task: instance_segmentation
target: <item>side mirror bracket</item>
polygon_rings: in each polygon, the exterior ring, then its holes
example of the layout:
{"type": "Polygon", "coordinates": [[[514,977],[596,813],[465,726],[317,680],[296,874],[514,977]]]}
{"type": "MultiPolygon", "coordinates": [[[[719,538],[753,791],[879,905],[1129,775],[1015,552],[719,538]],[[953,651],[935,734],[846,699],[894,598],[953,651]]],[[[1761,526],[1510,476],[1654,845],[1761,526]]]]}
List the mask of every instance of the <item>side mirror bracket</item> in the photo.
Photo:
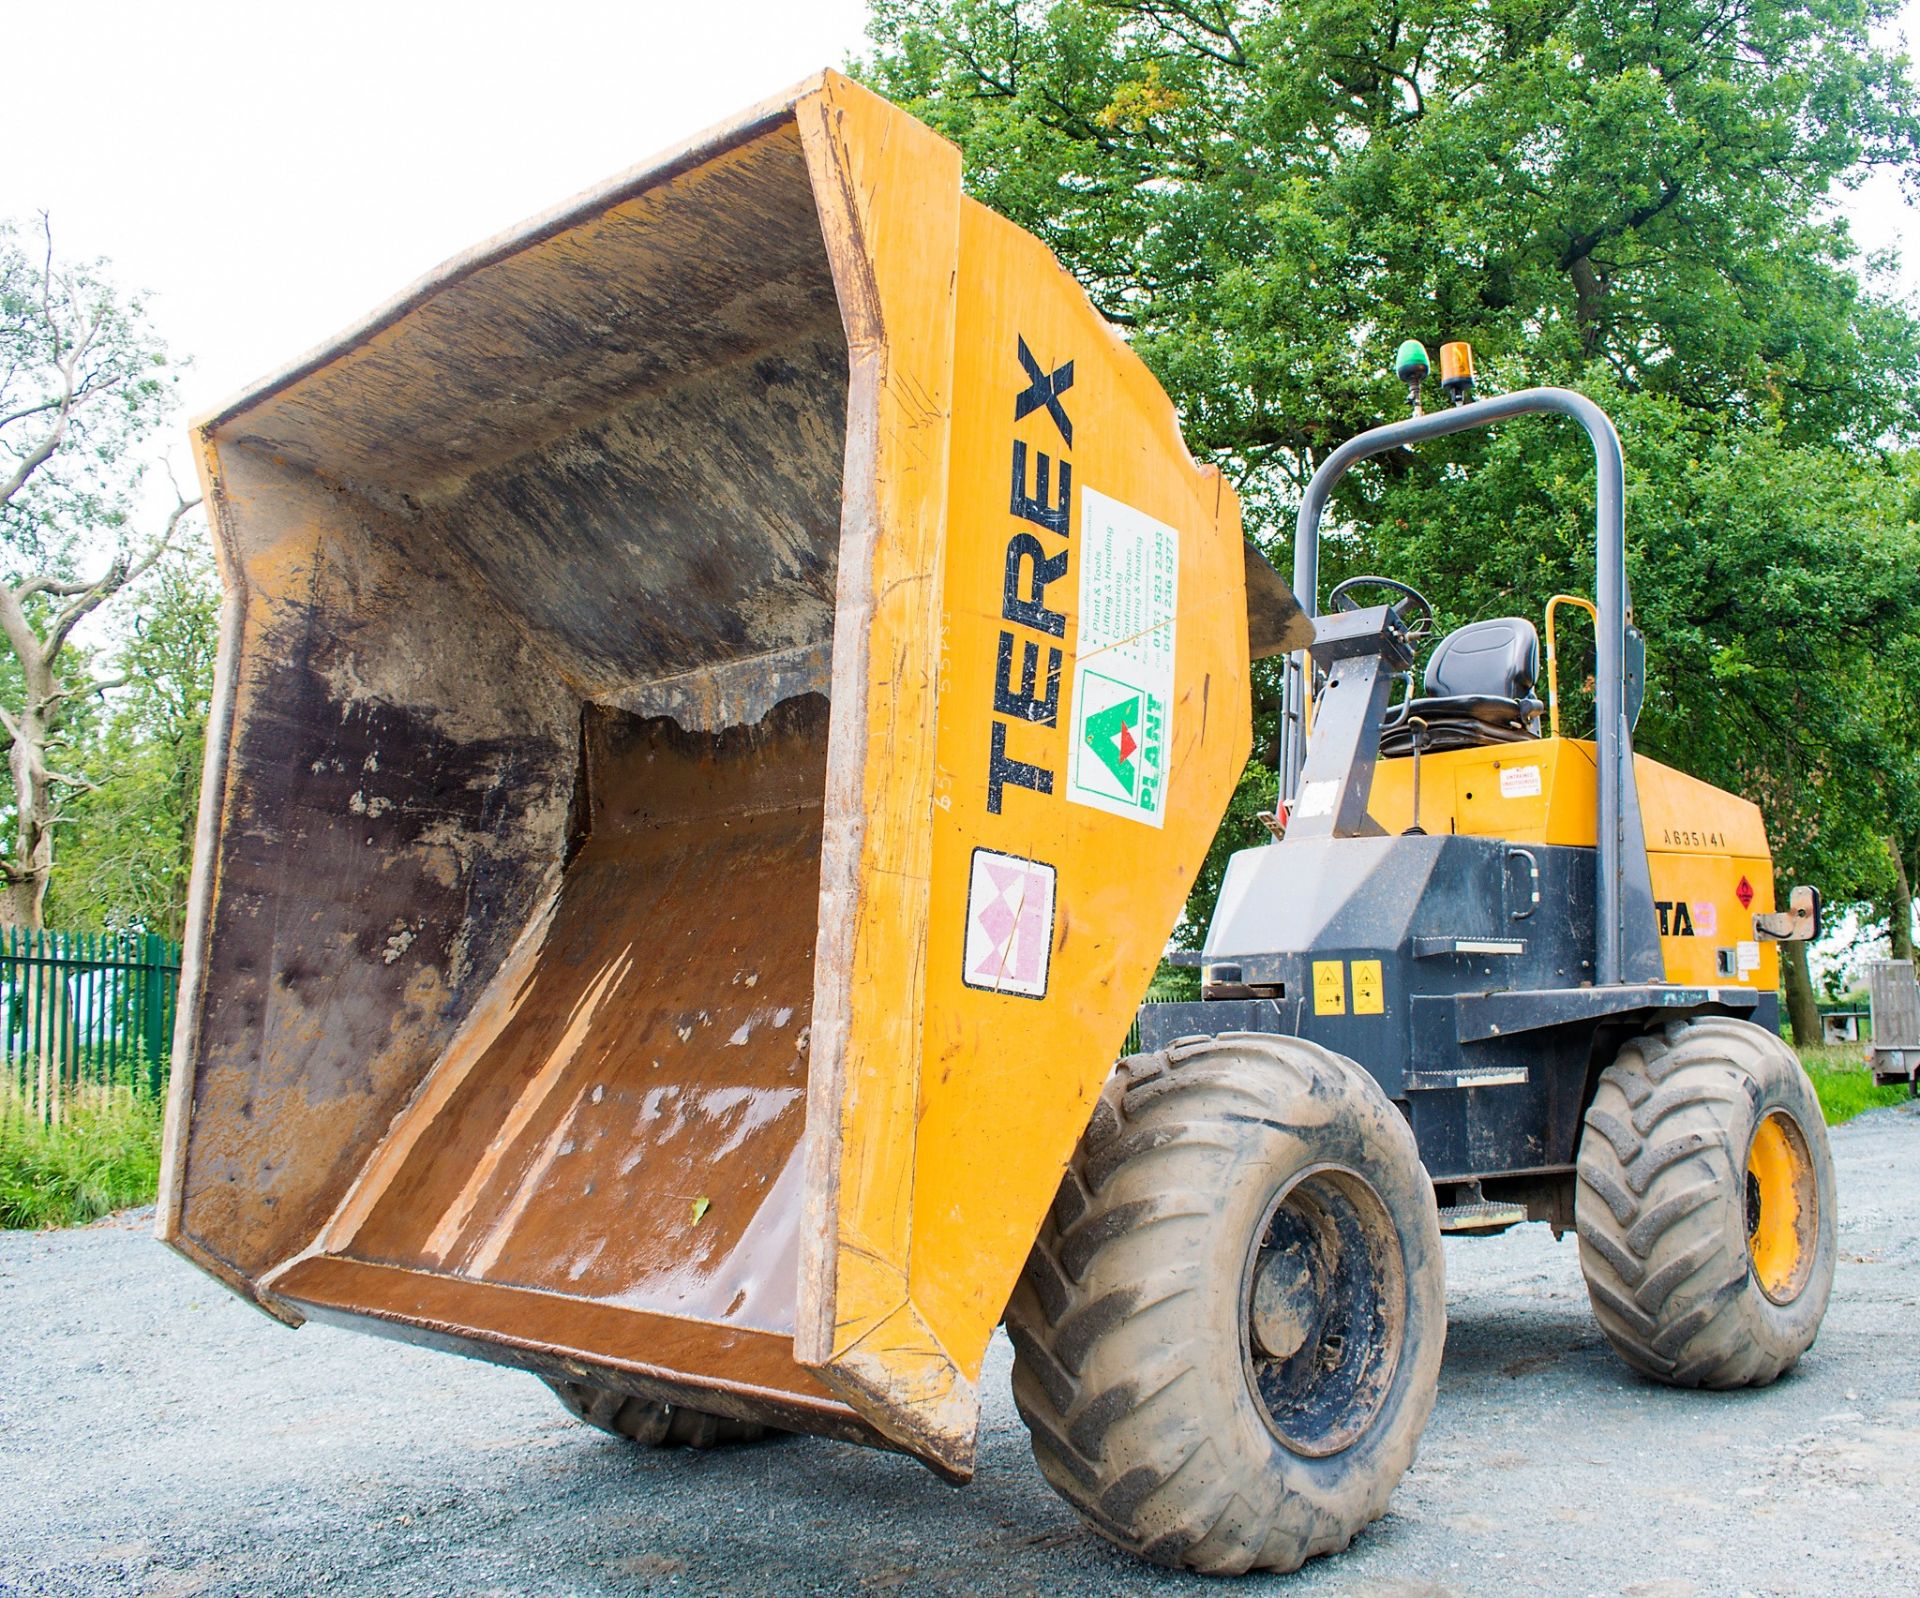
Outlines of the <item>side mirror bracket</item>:
{"type": "Polygon", "coordinates": [[[1790,889],[1788,910],[1754,914],[1753,923],[1756,940],[1774,942],[1811,942],[1820,936],[1822,917],[1822,901],[1818,890],[1811,886],[1799,885],[1790,889]]]}

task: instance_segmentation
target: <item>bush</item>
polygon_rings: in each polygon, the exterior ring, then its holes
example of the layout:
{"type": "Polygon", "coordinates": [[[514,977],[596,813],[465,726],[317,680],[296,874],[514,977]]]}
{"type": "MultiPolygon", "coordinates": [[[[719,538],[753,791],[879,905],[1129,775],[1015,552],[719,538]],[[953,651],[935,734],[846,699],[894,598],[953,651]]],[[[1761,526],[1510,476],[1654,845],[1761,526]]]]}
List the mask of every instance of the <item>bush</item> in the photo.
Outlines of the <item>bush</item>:
{"type": "Polygon", "coordinates": [[[119,1090],[71,1107],[58,1125],[47,1128],[33,1121],[0,1118],[0,1228],[39,1228],[83,1224],[120,1209],[153,1201],[156,1194],[163,1109],[156,1100],[119,1090]]]}

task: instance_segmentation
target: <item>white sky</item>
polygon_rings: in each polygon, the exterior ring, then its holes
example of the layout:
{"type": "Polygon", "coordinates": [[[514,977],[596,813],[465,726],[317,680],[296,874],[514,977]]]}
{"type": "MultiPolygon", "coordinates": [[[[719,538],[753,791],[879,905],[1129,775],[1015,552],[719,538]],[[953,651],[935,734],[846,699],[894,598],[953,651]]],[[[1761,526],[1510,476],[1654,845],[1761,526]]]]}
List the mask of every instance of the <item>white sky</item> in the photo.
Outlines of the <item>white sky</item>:
{"type": "Polygon", "coordinates": [[[184,389],[190,413],[205,409],[360,318],[445,258],[844,57],[863,43],[865,0],[697,0],[687,4],[404,0],[175,0],[63,0],[10,13],[0,133],[0,216],[49,211],[62,252],[110,257],[118,282],[151,291],[155,322],[175,354],[194,357],[184,389]]]}
{"type": "MultiPolygon", "coordinates": [[[[862,47],[865,0],[695,0],[695,4],[401,0],[191,0],[68,0],[12,11],[6,26],[6,92],[0,110],[0,216],[50,211],[63,252],[110,257],[119,282],[150,291],[156,323],[175,354],[194,358],[184,392],[189,412],[204,409],[351,323],[443,259],[862,47]]],[[[1876,182],[1846,205],[1862,243],[1884,248],[1916,234],[1902,276],[1909,291],[1920,291],[1920,230],[1892,182],[1876,182]]],[[[1904,34],[1920,42],[1920,0],[1908,0],[1904,34]]]]}

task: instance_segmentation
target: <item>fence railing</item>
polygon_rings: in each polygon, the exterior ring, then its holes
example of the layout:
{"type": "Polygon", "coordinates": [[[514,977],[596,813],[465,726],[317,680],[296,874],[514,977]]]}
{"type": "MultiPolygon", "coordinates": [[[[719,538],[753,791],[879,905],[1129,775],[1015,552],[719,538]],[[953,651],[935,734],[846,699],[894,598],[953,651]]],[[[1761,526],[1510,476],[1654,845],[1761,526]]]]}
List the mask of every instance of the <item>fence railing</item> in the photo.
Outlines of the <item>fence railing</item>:
{"type": "MultiPolygon", "coordinates": [[[[1195,1001],[1200,998],[1199,970],[1191,968],[1176,968],[1163,963],[1151,980],[1142,1002],[1148,1004],[1195,1001]]],[[[1140,1024],[1137,1013],[1122,1048],[1122,1055],[1130,1055],[1140,1051],[1142,1044],[1140,1024]]]]}
{"type": "Polygon", "coordinates": [[[165,1092],[180,965],[180,945],[153,934],[91,934],[0,928],[0,1112],[53,1123],[91,1091],[117,1090],[156,1098],[165,1092]]]}

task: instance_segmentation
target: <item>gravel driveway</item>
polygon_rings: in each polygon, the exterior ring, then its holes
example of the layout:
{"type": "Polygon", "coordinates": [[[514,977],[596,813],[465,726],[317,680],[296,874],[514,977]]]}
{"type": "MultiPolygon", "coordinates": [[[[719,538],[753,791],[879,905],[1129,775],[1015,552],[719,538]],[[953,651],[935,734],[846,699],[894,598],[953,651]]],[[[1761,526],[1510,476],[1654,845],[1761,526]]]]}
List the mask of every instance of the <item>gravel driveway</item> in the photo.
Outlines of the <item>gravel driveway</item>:
{"type": "Polygon", "coordinates": [[[1920,1592],[1920,1114],[1879,1111],[1833,1133],[1840,1180],[1842,1261],[1822,1338],[1797,1371],[1769,1390],[1722,1396],[1671,1391],[1637,1380],[1609,1356],[1588,1314],[1572,1238],[1557,1245],[1543,1226],[1448,1246],[1450,1333],[1438,1404],[1420,1456],[1385,1517],[1343,1555],[1294,1576],[1219,1584],[1142,1568],[1084,1533],[1036,1475],[1008,1391],[1005,1340],[990,1354],[978,1479],[956,1491],[906,1460],[807,1438],[706,1455],[644,1453],[572,1422],[532,1377],[319,1326],[288,1333],[152,1242],[145,1214],[66,1234],[0,1233],[0,1593],[282,1594],[1273,1593],[1390,1598],[1477,1594],[1844,1594],[1852,1598],[1920,1592]]]}

